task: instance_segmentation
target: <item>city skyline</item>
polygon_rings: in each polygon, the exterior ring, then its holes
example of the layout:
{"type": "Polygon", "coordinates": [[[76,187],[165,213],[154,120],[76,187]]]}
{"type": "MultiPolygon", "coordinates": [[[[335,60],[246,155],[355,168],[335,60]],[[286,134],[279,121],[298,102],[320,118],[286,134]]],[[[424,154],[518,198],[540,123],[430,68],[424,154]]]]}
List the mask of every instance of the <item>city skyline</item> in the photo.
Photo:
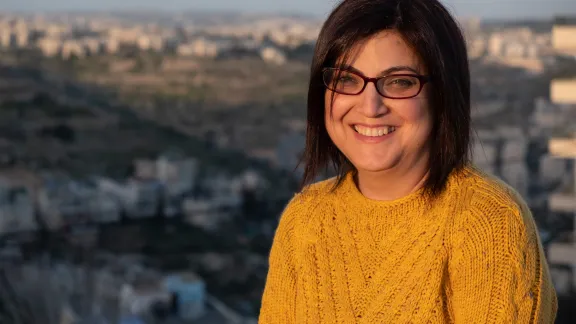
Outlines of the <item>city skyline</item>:
{"type": "MultiPolygon", "coordinates": [[[[75,0],[54,0],[49,2],[37,0],[4,0],[0,7],[0,11],[24,11],[28,12],[45,11],[76,11],[136,10],[140,9],[151,10],[164,10],[168,11],[181,10],[239,11],[260,13],[265,12],[289,12],[310,14],[324,18],[338,1],[334,0],[317,0],[313,1],[301,0],[294,0],[289,2],[264,0],[247,0],[240,2],[229,0],[165,0],[159,6],[157,1],[149,0],[129,0],[121,2],[113,0],[102,0],[98,2],[80,3],[75,0]]],[[[569,15],[576,16],[576,1],[568,0],[445,0],[443,1],[452,12],[460,16],[477,16],[488,19],[501,18],[513,19],[532,18],[550,18],[557,15],[569,15]]]]}

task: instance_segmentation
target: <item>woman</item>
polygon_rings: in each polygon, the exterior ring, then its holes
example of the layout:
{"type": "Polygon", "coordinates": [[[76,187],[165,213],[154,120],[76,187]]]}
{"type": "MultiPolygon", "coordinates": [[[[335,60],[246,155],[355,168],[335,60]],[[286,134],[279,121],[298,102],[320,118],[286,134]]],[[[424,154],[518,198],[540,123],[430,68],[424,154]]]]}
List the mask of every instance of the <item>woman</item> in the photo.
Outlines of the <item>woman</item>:
{"type": "Polygon", "coordinates": [[[339,173],[335,178],[307,186],[290,201],[283,214],[276,232],[270,256],[270,267],[262,302],[260,323],[545,323],[554,323],[557,301],[533,218],[526,205],[512,188],[480,171],[469,163],[470,114],[470,83],[465,42],[456,22],[438,0],[344,0],[330,15],[319,36],[312,65],[308,101],[308,124],[305,154],[305,184],[310,183],[327,165],[334,165],[339,173]]]}

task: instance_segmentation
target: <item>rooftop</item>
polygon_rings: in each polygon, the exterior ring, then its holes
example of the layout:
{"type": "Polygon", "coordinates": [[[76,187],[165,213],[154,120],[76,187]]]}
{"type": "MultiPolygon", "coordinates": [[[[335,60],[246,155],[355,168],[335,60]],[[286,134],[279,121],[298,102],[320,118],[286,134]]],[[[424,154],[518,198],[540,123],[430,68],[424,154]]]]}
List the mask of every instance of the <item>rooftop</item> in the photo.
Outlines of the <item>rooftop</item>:
{"type": "Polygon", "coordinates": [[[576,16],[559,16],[554,19],[554,25],[557,26],[576,26],[576,16]]]}
{"type": "Polygon", "coordinates": [[[187,283],[201,282],[202,280],[198,275],[192,272],[176,272],[178,273],[173,273],[169,275],[170,278],[179,280],[180,281],[187,283]]]}

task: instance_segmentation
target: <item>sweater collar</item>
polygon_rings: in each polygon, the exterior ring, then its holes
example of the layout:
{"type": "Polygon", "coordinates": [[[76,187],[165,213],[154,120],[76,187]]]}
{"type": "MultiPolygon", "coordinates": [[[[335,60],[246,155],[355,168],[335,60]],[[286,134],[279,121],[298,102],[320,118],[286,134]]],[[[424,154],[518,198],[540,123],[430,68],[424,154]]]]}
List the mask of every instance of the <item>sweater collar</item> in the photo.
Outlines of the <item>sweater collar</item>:
{"type": "Polygon", "coordinates": [[[354,172],[348,172],[345,176],[339,188],[337,189],[342,195],[347,204],[348,204],[371,208],[418,208],[425,206],[428,201],[424,194],[424,188],[421,188],[401,198],[395,199],[396,200],[384,201],[376,200],[365,197],[358,188],[354,176],[354,172]]]}

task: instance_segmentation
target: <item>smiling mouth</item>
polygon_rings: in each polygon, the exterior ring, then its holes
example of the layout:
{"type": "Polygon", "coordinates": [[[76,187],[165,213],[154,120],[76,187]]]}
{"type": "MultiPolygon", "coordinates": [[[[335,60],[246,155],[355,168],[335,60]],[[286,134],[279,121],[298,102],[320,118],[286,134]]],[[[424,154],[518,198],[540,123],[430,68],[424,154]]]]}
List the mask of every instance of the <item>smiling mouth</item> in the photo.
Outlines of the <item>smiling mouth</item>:
{"type": "Polygon", "coordinates": [[[387,135],[394,132],[397,128],[395,126],[391,126],[371,127],[367,127],[359,125],[353,125],[353,128],[358,134],[369,137],[377,137],[387,135]]]}

